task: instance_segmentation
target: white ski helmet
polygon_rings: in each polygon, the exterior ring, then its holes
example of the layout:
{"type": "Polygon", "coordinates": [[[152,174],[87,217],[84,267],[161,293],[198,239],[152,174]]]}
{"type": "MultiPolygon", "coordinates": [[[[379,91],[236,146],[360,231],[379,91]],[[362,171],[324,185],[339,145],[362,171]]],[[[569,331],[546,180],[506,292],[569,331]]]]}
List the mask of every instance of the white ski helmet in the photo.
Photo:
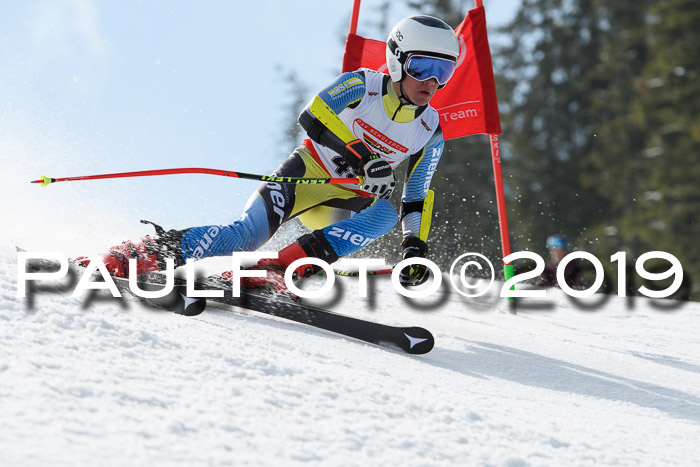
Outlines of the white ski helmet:
{"type": "MultiPolygon", "coordinates": [[[[459,56],[459,42],[453,29],[443,21],[435,17],[423,15],[418,15],[405,18],[395,25],[391,31],[387,40],[386,55],[387,67],[392,81],[399,82],[406,76],[404,67],[410,55],[420,55],[446,59],[456,62],[459,56]]],[[[445,83],[440,84],[440,88],[444,87],[445,83]]]]}

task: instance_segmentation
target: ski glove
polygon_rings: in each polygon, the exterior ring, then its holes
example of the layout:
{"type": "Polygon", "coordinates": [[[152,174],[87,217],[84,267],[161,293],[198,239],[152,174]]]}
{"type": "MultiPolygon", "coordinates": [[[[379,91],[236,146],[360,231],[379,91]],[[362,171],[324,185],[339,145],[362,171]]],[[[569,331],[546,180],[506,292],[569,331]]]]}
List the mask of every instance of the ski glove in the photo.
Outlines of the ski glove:
{"type": "MultiPolygon", "coordinates": [[[[402,269],[399,276],[399,282],[405,286],[416,286],[426,282],[430,275],[430,271],[425,265],[413,264],[402,269]]],[[[403,250],[402,255],[402,259],[406,259],[416,257],[427,258],[428,246],[424,241],[415,236],[408,236],[403,240],[402,245],[403,250]]]]}
{"type": "Polygon", "coordinates": [[[364,141],[358,139],[347,144],[343,153],[343,157],[348,161],[355,171],[355,173],[363,177],[360,188],[361,190],[384,199],[388,199],[393,191],[396,184],[395,176],[391,167],[387,162],[378,155],[374,153],[364,141]]]}
{"type": "Polygon", "coordinates": [[[380,197],[382,199],[388,199],[393,191],[396,184],[395,176],[391,167],[386,161],[375,155],[376,159],[368,161],[364,167],[364,179],[361,188],[364,191],[380,197]]]}

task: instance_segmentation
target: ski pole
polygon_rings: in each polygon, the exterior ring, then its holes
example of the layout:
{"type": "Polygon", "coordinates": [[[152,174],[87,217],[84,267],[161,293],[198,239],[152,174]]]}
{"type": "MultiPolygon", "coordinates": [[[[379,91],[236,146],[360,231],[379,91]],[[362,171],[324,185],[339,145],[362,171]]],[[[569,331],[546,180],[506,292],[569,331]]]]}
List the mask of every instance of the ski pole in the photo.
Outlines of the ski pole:
{"type": "MultiPolygon", "coordinates": [[[[335,275],[341,276],[352,277],[356,277],[360,275],[359,271],[338,270],[334,270],[335,275]]],[[[393,270],[391,267],[383,269],[367,271],[367,276],[380,275],[391,274],[393,270]]],[[[321,276],[325,274],[323,272],[319,272],[317,275],[321,276]]]]}
{"type": "Polygon", "coordinates": [[[31,183],[36,183],[46,186],[52,183],[68,181],[77,181],[103,179],[135,177],[180,174],[206,174],[230,177],[242,179],[291,184],[361,184],[360,178],[311,178],[283,177],[267,175],[262,175],[216,169],[202,168],[175,168],[173,169],[166,169],[139,171],[82,176],[59,178],[51,178],[43,176],[38,180],[31,181],[31,183]]]}

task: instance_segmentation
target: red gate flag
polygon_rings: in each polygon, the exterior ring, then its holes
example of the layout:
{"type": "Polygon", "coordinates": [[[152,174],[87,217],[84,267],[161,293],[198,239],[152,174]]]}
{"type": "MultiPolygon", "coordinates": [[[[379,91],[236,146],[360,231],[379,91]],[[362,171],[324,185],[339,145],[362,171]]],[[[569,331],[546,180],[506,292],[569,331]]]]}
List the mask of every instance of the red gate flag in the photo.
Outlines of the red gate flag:
{"type": "MultiPolygon", "coordinates": [[[[460,53],[455,74],[445,88],[437,91],[430,104],[440,113],[440,123],[445,140],[476,134],[501,134],[500,122],[490,49],[487,36],[484,7],[480,6],[469,11],[462,23],[455,29],[460,45],[460,53]]],[[[353,71],[362,67],[386,73],[385,42],[365,38],[351,33],[347,37],[343,62],[343,71],[353,71]]]]}

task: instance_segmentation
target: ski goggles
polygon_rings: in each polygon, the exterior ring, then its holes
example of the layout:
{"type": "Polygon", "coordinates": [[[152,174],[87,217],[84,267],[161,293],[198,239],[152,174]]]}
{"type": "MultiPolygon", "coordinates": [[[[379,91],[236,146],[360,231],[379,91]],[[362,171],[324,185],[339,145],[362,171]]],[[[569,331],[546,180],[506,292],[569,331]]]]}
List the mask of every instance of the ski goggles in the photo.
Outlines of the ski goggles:
{"type": "Polygon", "coordinates": [[[418,81],[425,81],[432,78],[436,78],[438,82],[442,87],[448,82],[454,73],[456,68],[456,62],[452,60],[422,55],[410,55],[404,66],[405,73],[418,81]]]}

